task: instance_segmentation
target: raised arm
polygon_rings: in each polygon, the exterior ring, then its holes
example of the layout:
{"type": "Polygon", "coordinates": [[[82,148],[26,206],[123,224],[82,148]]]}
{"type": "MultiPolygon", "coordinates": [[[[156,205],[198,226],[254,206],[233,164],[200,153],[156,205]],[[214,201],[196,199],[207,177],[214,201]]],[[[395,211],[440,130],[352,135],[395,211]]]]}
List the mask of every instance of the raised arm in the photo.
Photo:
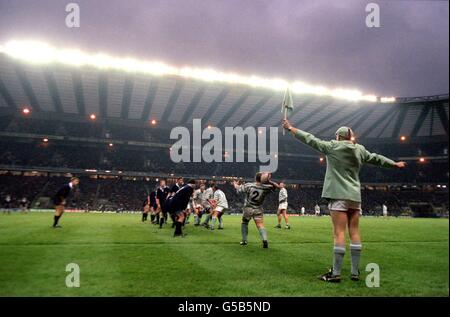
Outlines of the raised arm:
{"type": "Polygon", "coordinates": [[[382,167],[391,168],[395,167],[399,168],[403,168],[407,166],[405,162],[396,162],[391,159],[379,154],[373,153],[367,150],[362,146],[363,150],[363,161],[364,163],[382,167]]]}
{"type": "Polygon", "coordinates": [[[288,130],[292,133],[294,137],[298,139],[303,143],[324,154],[328,153],[331,147],[331,142],[322,140],[316,137],[310,133],[304,131],[296,128],[291,125],[288,120],[283,120],[283,128],[288,130]]]}
{"type": "Polygon", "coordinates": [[[273,181],[269,181],[269,182],[274,188],[279,189],[280,188],[279,184],[273,181]]]}

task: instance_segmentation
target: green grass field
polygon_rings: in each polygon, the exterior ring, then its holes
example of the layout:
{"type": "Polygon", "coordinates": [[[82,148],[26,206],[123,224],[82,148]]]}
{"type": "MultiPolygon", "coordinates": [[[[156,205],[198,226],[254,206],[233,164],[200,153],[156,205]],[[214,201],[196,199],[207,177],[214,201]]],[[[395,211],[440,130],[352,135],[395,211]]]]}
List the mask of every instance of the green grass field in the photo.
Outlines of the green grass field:
{"type": "MultiPolygon", "coordinates": [[[[140,214],[65,214],[61,222],[63,229],[50,229],[53,214],[47,213],[32,213],[24,215],[18,214],[6,215],[0,214],[0,296],[448,296],[449,266],[448,219],[400,219],[362,218],[361,223],[363,238],[362,270],[371,262],[380,265],[380,288],[367,288],[364,281],[353,282],[345,278],[341,284],[327,284],[316,279],[317,275],[324,272],[330,264],[332,253],[331,226],[329,217],[291,217],[292,230],[274,229],[276,217],[266,216],[270,249],[262,249],[256,229],[251,222],[248,247],[240,247],[240,216],[225,216],[225,230],[212,232],[200,227],[186,226],[186,238],[173,238],[169,226],[161,230],[148,223],[140,223],[140,214]],[[68,263],[77,263],[80,267],[80,288],[69,288],[64,284],[67,274],[65,270],[68,263]]],[[[347,278],[350,268],[349,251],[347,252],[343,274],[347,278]]]]}

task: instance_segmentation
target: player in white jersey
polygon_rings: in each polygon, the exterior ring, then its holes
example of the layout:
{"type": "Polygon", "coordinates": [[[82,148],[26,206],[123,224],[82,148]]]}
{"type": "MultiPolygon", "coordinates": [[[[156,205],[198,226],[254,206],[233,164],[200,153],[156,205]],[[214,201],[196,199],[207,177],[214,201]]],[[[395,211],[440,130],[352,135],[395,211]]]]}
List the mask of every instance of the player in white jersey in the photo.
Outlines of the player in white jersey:
{"type": "Polygon", "coordinates": [[[384,217],[387,217],[388,215],[388,209],[385,203],[384,205],[383,203],[382,208],[382,212],[384,217]]]}
{"type": "Polygon", "coordinates": [[[285,227],[286,229],[290,229],[287,212],[288,204],[288,195],[287,191],[283,182],[282,182],[278,185],[280,186],[279,197],[279,204],[277,212],[278,224],[274,227],[277,228],[281,228],[281,223],[283,217],[285,220],[285,227]]]}
{"type": "Polygon", "coordinates": [[[317,203],[314,208],[315,210],[315,214],[316,216],[320,216],[321,210],[320,211],[320,207],[317,203]]]}
{"type": "Polygon", "coordinates": [[[193,211],[193,198],[192,196],[185,210],[185,217],[184,221],[183,226],[190,223],[189,219],[193,211]]]}
{"type": "Polygon", "coordinates": [[[236,181],[234,182],[234,186],[238,193],[245,193],[245,198],[241,228],[242,238],[241,245],[247,245],[248,224],[252,218],[254,220],[260,234],[261,239],[263,243],[263,248],[268,248],[267,233],[264,226],[263,215],[263,210],[262,206],[265,198],[269,193],[273,191],[280,186],[274,182],[270,181],[270,174],[266,173],[257,173],[255,177],[256,182],[241,185],[236,181]]]}
{"type": "Polygon", "coordinates": [[[205,184],[201,184],[199,189],[195,190],[193,196],[193,204],[194,218],[195,218],[194,222],[194,226],[199,226],[201,221],[201,216],[202,218],[204,208],[203,207],[202,202],[203,204],[203,196],[205,189],[205,184]]]}
{"type": "Polygon", "coordinates": [[[212,221],[210,226],[210,230],[214,230],[215,224],[218,218],[219,221],[219,225],[218,229],[223,229],[223,221],[222,216],[225,211],[225,210],[229,208],[225,193],[215,184],[213,187],[214,192],[213,199],[212,201],[211,199],[212,207],[212,221]]]}
{"type": "Polygon", "coordinates": [[[204,192],[202,197],[203,203],[202,203],[204,210],[207,213],[206,218],[202,225],[206,228],[209,228],[209,221],[211,220],[212,216],[212,211],[213,211],[210,204],[210,201],[213,200],[214,192],[213,188],[214,184],[215,183],[212,183],[209,188],[207,188],[204,192]]]}
{"type": "Polygon", "coordinates": [[[303,205],[301,208],[301,215],[304,216],[305,214],[305,208],[303,205]]]}

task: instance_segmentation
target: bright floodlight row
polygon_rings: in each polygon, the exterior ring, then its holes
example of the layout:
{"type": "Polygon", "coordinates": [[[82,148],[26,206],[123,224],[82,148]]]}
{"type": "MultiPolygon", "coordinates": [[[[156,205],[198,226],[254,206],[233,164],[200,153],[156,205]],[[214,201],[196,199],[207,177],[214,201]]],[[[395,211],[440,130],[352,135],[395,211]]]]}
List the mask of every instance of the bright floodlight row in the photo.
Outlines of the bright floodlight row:
{"type": "Polygon", "coordinates": [[[395,97],[384,97],[378,98],[377,96],[365,94],[357,90],[347,89],[332,89],[325,87],[312,85],[297,81],[290,83],[285,80],[277,78],[270,79],[257,76],[246,76],[233,73],[222,72],[211,69],[188,67],[177,68],[161,62],[153,61],[143,61],[132,58],[124,58],[114,57],[104,54],[89,54],[78,50],[68,49],[61,49],[55,48],[45,43],[33,41],[10,41],[3,45],[0,44],[0,52],[12,57],[35,64],[43,64],[58,63],[73,66],[89,66],[101,69],[108,69],[146,74],[157,76],[171,75],[211,82],[220,82],[232,84],[241,84],[255,87],[259,87],[279,91],[284,91],[289,86],[294,94],[310,94],[322,96],[328,96],[351,101],[388,102],[395,102],[395,97]]]}
{"type": "MultiPolygon", "coordinates": [[[[27,107],[23,107],[21,111],[23,114],[23,115],[27,116],[31,113],[31,109],[27,107]]],[[[89,119],[93,121],[95,121],[97,119],[97,115],[93,113],[89,115],[89,119]]],[[[151,119],[150,122],[152,125],[156,125],[157,123],[158,122],[154,119],[151,119]]]]}

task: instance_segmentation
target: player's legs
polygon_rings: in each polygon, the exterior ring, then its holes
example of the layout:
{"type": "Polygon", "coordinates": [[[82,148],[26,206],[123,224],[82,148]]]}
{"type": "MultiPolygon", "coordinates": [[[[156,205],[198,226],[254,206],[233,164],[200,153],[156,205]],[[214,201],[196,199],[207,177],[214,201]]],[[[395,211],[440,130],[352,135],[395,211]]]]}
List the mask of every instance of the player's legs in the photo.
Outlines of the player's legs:
{"type": "Polygon", "coordinates": [[[341,211],[337,211],[331,210],[330,213],[333,225],[333,236],[334,240],[333,257],[333,272],[332,272],[334,276],[340,276],[341,272],[342,264],[346,249],[345,248],[345,233],[348,221],[348,217],[346,212],[341,211]]]}
{"type": "Polygon", "coordinates": [[[155,213],[155,224],[159,224],[160,222],[160,208],[156,208],[155,213]]]}
{"type": "Polygon", "coordinates": [[[150,218],[152,225],[155,221],[155,218],[156,216],[154,208],[152,207],[150,210],[150,218]]]}
{"type": "Polygon", "coordinates": [[[203,212],[200,207],[197,207],[195,210],[195,224],[193,225],[198,226],[199,226],[201,222],[201,217],[202,219],[203,212]]]}
{"type": "MultiPolygon", "coordinates": [[[[170,215],[172,222],[172,226],[170,227],[175,228],[176,224],[176,220],[175,215],[171,214],[170,215]]],[[[166,223],[167,221],[167,212],[165,216],[166,217],[165,220],[166,223]]],[[[184,221],[183,224],[184,226],[184,221]]]]}
{"type": "Polygon", "coordinates": [[[282,209],[280,213],[283,218],[284,218],[285,222],[285,227],[286,229],[290,229],[289,221],[288,218],[287,211],[286,209],[282,209]]]}
{"type": "Polygon", "coordinates": [[[166,212],[165,212],[160,208],[158,213],[159,217],[159,227],[162,228],[162,227],[165,222],[167,218],[167,216],[166,212]]]}
{"type": "Polygon", "coordinates": [[[217,209],[214,209],[212,212],[212,218],[210,228],[210,230],[214,230],[215,224],[217,220],[219,212],[217,209]]]}
{"type": "Polygon", "coordinates": [[[276,226],[274,227],[277,228],[281,228],[282,214],[282,210],[278,209],[277,212],[277,218],[278,222],[276,226]]]}
{"type": "Polygon", "coordinates": [[[211,220],[212,216],[212,211],[208,210],[207,209],[207,214],[204,222],[205,223],[201,224],[207,228],[209,227],[209,221],[211,220]]]}
{"type": "Polygon", "coordinates": [[[244,216],[242,217],[241,230],[242,239],[241,241],[241,245],[247,245],[248,233],[248,227],[249,219],[244,216]]]}
{"type": "Polygon", "coordinates": [[[143,222],[147,221],[148,215],[148,211],[146,210],[144,210],[142,214],[142,222],[143,222]]]}
{"type": "Polygon", "coordinates": [[[58,224],[59,220],[64,212],[64,207],[62,204],[60,205],[55,206],[55,211],[53,227],[56,228],[61,227],[58,224]]]}
{"type": "Polygon", "coordinates": [[[217,216],[219,221],[219,225],[218,229],[222,230],[223,228],[223,219],[222,217],[224,213],[222,210],[221,212],[219,212],[217,216]]]}
{"type": "Polygon", "coordinates": [[[182,228],[185,220],[186,216],[184,211],[181,211],[170,215],[174,221],[175,226],[174,237],[181,236],[183,236],[182,228]]]}
{"type": "Polygon", "coordinates": [[[256,216],[258,217],[254,217],[254,219],[255,223],[260,235],[261,239],[263,243],[263,248],[268,248],[267,232],[264,225],[263,217],[261,216],[256,216]]]}
{"type": "Polygon", "coordinates": [[[288,217],[287,210],[285,209],[283,209],[284,222],[286,223],[286,229],[291,229],[291,226],[289,224],[289,215],[288,217]]]}
{"type": "Polygon", "coordinates": [[[359,280],[359,266],[360,258],[362,247],[360,234],[359,227],[359,216],[360,218],[359,210],[353,210],[351,208],[347,214],[348,216],[348,225],[350,241],[351,263],[351,275],[353,280],[359,280]]]}
{"type": "Polygon", "coordinates": [[[184,222],[184,224],[189,224],[189,220],[191,215],[191,208],[187,208],[186,210],[186,214],[184,222]]]}

